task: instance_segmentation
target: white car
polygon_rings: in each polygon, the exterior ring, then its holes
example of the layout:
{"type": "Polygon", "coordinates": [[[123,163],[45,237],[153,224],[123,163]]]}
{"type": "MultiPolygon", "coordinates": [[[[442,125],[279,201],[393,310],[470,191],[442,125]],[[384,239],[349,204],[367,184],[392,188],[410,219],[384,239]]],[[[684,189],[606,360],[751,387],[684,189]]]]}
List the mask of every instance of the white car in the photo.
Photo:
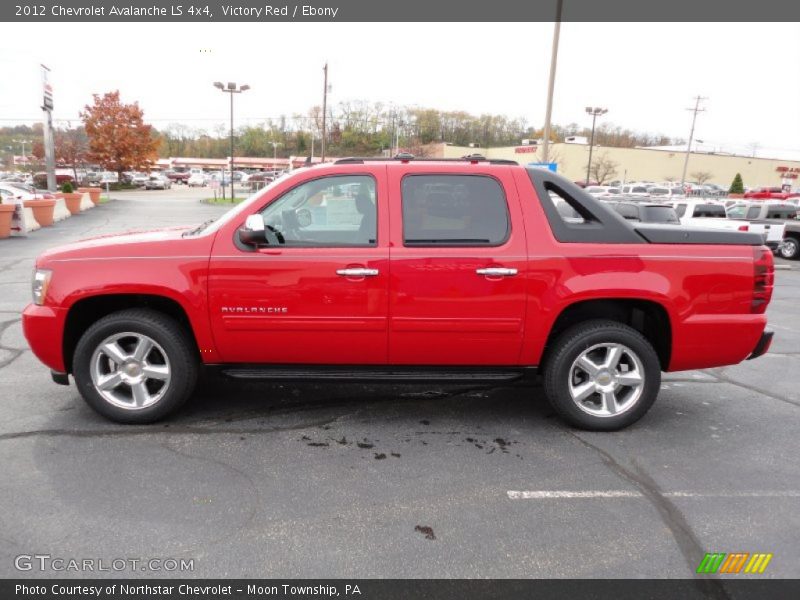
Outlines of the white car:
{"type": "Polygon", "coordinates": [[[30,193],[22,189],[7,183],[0,183],[0,190],[2,194],[4,202],[17,202],[37,199],[36,194],[30,193]]]}
{"type": "Polygon", "coordinates": [[[634,197],[649,198],[648,188],[646,184],[627,184],[621,187],[621,191],[622,195],[628,197],[634,197]]]}
{"type": "Polygon", "coordinates": [[[190,176],[187,180],[187,185],[190,187],[203,187],[207,185],[207,179],[205,175],[202,171],[197,172],[192,172],[190,176]]]}

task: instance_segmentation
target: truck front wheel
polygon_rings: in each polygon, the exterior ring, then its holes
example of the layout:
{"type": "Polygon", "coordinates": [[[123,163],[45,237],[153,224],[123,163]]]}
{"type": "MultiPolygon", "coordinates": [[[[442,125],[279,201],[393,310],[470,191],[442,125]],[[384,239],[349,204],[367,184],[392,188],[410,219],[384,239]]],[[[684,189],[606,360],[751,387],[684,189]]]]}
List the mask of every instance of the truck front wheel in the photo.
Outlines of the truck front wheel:
{"type": "Polygon", "coordinates": [[[95,411],[112,420],[123,423],[150,423],[158,420],[177,409],[192,394],[198,374],[198,360],[194,346],[188,334],[175,320],[160,312],[144,309],[131,309],[113,313],[104,317],[89,327],[78,342],[73,359],[73,375],[78,389],[84,399],[95,411]]]}
{"type": "Polygon", "coordinates": [[[660,388],[661,371],[658,357],[649,341],[638,331],[619,322],[604,320],[591,320],[573,326],[560,335],[549,350],[544,367],[544,387],[547,398],[557,413],[570,424],[581,429],[600,431],[611,431],[624,428],[640,419],[649,409],[655,400],[660,388]]]}

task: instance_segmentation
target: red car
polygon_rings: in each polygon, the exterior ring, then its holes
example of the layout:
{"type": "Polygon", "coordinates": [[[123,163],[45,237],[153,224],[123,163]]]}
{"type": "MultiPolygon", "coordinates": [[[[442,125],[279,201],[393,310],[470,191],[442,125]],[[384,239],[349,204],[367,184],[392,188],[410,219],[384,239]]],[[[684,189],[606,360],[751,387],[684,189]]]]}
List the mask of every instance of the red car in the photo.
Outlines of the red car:
{"type": "Polygon", "coordinates": [[[744,194],[744,198],[751,199],[767,199],[786,200],[795,197],[800,197],[800,193],[796,193],[784,191],[781,187],[764,187],[758,188],[749,191],[744,194]]]}
{"type": "Polygon", "coordinates": [[[759,234],[629,222],[564,178],[545,170],[471,157],[462,160],[352,159],[301,169],[276,181],[217,220],[199,226],[131,233],[74,243],[45,252],[36,261],[32,303],[23,310],[23,327],[33,352],[52,371],[55,382],[68,384],[70,373],[84,399],[106,418],[129,423],[152,422],[177,409],[191,394],[202,366],[238,379],[511,381],[530,373],[542,373],[546,396],[560,415],[575,427],[614,431],[640,419],[658,396],[661,372],[718,367],[763,355],[772,341],[765,314],[773,289],[773,258],[759,234]],[[556,202],[568,202],[579,217],[563,219],[556,202]]]}

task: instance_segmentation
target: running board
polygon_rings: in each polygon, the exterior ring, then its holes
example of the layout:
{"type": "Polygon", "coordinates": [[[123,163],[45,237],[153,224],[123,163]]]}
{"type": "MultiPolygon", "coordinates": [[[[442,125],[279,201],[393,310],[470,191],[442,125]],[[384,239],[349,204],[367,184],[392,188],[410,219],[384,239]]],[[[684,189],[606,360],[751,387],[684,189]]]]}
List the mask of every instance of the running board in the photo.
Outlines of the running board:
{"type": "Polygon", "coordinates": [[[286,380],[309,381],[329,380],[350,381],[393,381],[412,382],[416,381],[481,382],[511,381],[522,378],[530,369],[508,367],[495,369],[477,368],[445,368],[368,367],[343,367],[329,366],[312,368],[308,367],[274,366],[276,367],[224,367],[220,370],[226,376],[237,379],[256,380],[286,380]]]}

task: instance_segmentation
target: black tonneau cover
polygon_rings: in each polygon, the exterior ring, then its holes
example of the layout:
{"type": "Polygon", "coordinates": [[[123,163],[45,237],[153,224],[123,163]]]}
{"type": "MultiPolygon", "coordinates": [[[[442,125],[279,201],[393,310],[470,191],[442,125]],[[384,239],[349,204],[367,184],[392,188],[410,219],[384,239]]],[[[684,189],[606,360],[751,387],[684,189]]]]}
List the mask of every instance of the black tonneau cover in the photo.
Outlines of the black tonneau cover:
{"type": "Polygon", "coordinates": [[[634,226],[637,233],[647,242],[658,244],[698,244],[721,245],[744,245],[759,246],[764,244],[764,237],[761,233],[719,229],[708,229],[673,225],[647,224],[642,223],[634,226]]]}

